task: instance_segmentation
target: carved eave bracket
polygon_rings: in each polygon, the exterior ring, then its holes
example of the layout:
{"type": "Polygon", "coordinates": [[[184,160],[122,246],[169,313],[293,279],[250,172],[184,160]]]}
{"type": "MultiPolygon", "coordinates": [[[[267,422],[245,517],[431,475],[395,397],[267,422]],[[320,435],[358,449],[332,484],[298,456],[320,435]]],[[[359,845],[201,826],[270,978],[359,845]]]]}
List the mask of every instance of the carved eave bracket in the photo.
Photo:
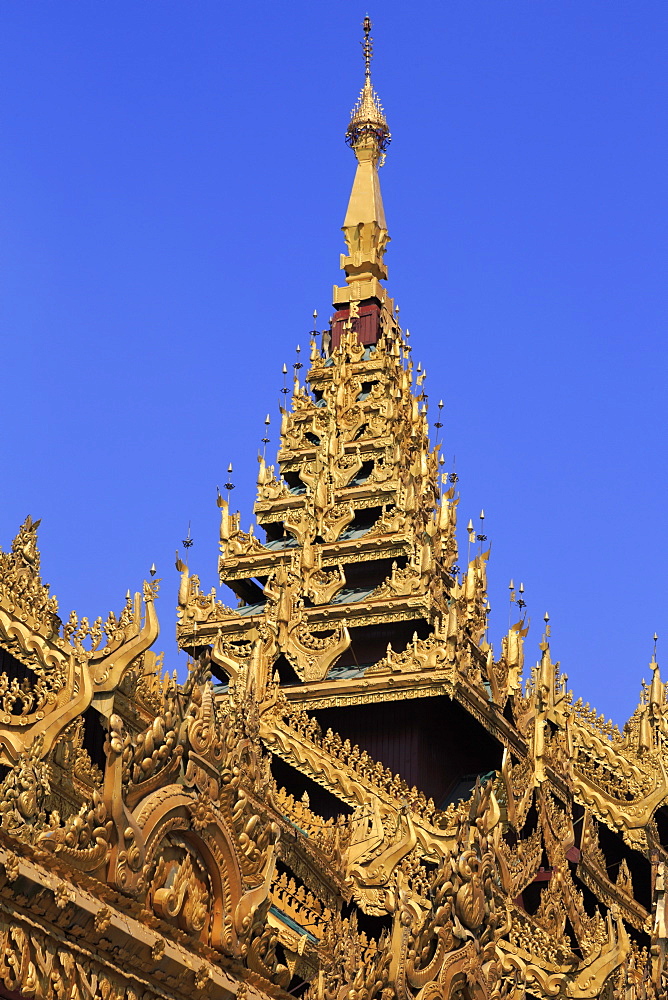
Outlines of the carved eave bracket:
{"type": "Polygon", "coordinates": [[[144,584],[144,600],[136,593],[133,605],[130,601],[118,620],[111,614],[104,627],[100,618],[92,625],[72,614],[60,633],[61,622],[55,615],[53,600],[38,579],[39,555],[36,543],[36,529],[39,523],[28,520],[15,540],[12,554],[0,553],[3,575],[0,591],[0,643],[27,671],[22,682],[5,674],[0,675],[0,763],[13,766],[24,752],[39,742],[40,754],[46,757],[63,731],[97,699],[97,707],[107,715],[111,710],[113,695],[129,665],[152,645],[160,632],[154,605],[158,584],[144,584]],[[104,631],[108,642],[100,649],[104,631]]]}

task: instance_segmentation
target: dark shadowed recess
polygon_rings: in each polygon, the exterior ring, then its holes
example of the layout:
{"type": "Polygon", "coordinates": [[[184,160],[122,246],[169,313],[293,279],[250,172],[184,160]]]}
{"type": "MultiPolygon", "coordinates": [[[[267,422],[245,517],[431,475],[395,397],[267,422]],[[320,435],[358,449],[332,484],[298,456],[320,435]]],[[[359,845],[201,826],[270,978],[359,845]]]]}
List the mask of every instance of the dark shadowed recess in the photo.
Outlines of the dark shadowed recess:
{"type": "Polygon", "coordinates": [[[501,767],[502,745],[457,703],[445,696],[439,696],[339,708],[322,709],[313,712],[324,732],[330,728],[342,737],[357,745],[406,781],[409,786],[415,785],[440,808],[460,798],[467,798],[476,778],[501,767]]]}

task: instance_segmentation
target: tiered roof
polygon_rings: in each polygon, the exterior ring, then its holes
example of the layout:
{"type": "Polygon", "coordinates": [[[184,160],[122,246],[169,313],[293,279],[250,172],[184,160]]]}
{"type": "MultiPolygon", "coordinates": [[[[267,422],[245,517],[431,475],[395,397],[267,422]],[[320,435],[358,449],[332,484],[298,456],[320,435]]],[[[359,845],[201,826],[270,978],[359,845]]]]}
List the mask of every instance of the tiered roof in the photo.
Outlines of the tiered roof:
{"type": "Polygon", "coordinates": [[[549,1000],[661,1000],[668,992],[665,880],[668,810],[666,690],[655,660],[637,710],[622,732],[576,701],[552,656],[547,622],[537,665],[523,674],[527,621],[520,616],[495,652],[487,639],[487,553],[472,528],[472,556],[460,570],[456,543],[457,476],[446,473],[429,436],[423,372],[412,365],[410,341],[384,288],[387,233],[377,172],[390,135],[370,79],[370,22],[365,18],[365,84],[347,135],[358,162],[344,228],[346,285],[335,290],[333,324],[311,348],[310,367],[303,384],[296,368],[291,404],[282,414],[280,448],[275,466],[260,460],[254,527],[247,533],[221,497],[220,581],[233,594],[229,605],[201,592],[196,575],[179,559],[178,642],[190,655],[189,679],[180,685],[151,649],[158,635],[154,580],[106,621],[60,620],[55,600],[40,580],[35,521],[25,521],[9,553],[0,553],[0,932],[0,993],[47,1000],[269,997],[314,1000],[549,1000]]]}

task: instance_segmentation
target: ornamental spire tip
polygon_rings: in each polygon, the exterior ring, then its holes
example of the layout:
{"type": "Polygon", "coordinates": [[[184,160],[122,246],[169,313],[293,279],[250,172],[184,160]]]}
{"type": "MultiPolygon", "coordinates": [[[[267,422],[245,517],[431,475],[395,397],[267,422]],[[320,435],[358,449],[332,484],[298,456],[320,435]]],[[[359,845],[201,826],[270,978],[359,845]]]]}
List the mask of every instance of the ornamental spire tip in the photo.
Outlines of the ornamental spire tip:
{"type": "Polygon", "coordinates": [[[373,53],[373,40],[370,35],[372,23],[368,15],[366,15],[363,22],[363,27],[365,38],[362,44],[365,63],[365,78],[370,77],[370,66],[373,53]]]}
{"type": "Polygon", "coordinates": [[[348,253],[341,256],[341,266],[346,276],[346,287],[334,290],[334,304],[338,309],[345,307],[352,309],[352,303],[374,300],[379,304],[385,301],[386,293],[380,282],[387,278],[387,269],[383,257],[389,237],[387,230],[378,174],[378,168],[382,163],[391,136],[382,106],[372,86],[370,67],[373,51],[370,19],[367,14],[363,22],[364,38],[362,46],[365,69],[364,84],[357,103],[354,107],[346,134],[346,141],[354,151],[357,161],[357,167],[343,227],[348,253]]]}
{"type": "Polygon", "coordinates": [[[365,81],[357,102],[351,113],[351,117],[346,134],[346,142],[356,151],[359,146],[366,146],[370,140],[376,148],[376,156],[381,158],[390,142],[391,136],[381,103],[371,83],[371,62],[373,55],[373,39],[371,35],[372,22],[367,14],[363,22],[364,39],[362,45],[365,68],[365,81]]]}

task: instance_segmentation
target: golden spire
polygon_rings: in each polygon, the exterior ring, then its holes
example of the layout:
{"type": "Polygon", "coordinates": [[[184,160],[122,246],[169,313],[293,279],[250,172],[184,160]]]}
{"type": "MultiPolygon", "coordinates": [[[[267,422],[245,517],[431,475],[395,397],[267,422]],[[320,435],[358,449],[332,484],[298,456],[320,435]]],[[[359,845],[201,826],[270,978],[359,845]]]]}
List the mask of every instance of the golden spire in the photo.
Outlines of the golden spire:
{"type": "Polygon", "coordinates": [[[366,16],[363,23],[365,38],[363,43],[363,52],[365,64],[365,82],[357,102],[351,113],[351,119],[346,134],[346,141],[356,152],[359,145],[366,139],[370,139],[376,153],[376,161],[384,152],[392,139],[381,103],[372,86],[370,65],[373,54],[373,40],[370,34],[372,21],[366,16]]]}
{"type": "Polygon", "coordinates": [[[372,55],[371,21],[367,15],[363,23],[364,34],[363,51],[365,66],[365,81],[357,102],[352,111],[346,135],[346,141],[354,151],[358,162],[343,229],[349,256],[342,256],[341,265],[346,274],[347,288],[335,289],[335,304],[340,306],[350,301],[374,298],[380,299],[386,294],[378,282],[388,276],[383,257],[388,237],[377,169],[382,164],[391,136],[380,101],[372,86],[370,67],[372,55]]]}

